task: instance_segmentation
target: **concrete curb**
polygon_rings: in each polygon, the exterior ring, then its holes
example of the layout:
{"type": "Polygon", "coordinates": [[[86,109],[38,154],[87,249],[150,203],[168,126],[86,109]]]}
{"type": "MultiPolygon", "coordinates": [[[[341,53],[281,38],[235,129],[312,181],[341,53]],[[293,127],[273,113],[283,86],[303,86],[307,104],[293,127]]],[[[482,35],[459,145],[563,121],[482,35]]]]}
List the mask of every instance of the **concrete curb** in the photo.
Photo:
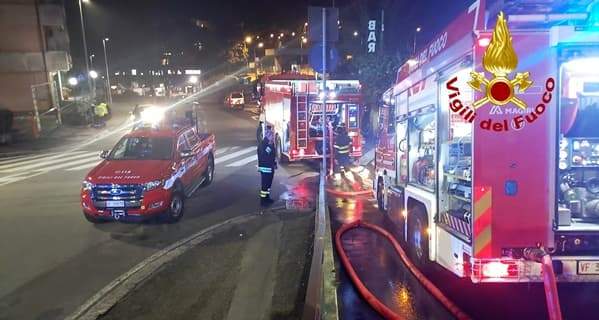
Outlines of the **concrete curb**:
{"type": "Polygon", "coordinates": [[[162,266],[178,257],[190,249],[208,239],[217,231],[226,226],[244,222],[251,219],[260,216],[256,214],[251,214],[232,218],[211,226],[200,231],[169,246],[157,252],[114,280],[89,299],[66,319],[70,320],[91,319],[96,319],[107,312],[119,301],[143,282],[160,270],[162,266]]]}
{"type": "Polygon", "coordinates": [[[328,210],[325,199],[325,178],[321,174],[320,179],[318,197],[318,207],[315,217],[315,226],[313,250],[312,258],[302,318],[304,320],[326,319],[337,320],[339,316],[338,309],[336,291],[336,276],[333,257],[332,240],[328,210]]]}

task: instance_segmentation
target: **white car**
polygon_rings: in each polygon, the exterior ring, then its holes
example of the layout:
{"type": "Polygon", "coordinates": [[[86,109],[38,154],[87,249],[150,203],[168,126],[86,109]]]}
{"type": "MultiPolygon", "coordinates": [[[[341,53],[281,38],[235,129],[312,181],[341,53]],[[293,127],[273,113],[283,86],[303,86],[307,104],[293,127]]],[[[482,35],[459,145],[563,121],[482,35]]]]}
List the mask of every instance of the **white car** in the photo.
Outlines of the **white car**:
{"type": "Polygon", "coordinates": [[[229,94],[225,100],[225,104],[230,108],[232,109],[236,108],[243,109],[245,106],[245,101],[244,94],[241,92],[233,92],[229,94]]]}

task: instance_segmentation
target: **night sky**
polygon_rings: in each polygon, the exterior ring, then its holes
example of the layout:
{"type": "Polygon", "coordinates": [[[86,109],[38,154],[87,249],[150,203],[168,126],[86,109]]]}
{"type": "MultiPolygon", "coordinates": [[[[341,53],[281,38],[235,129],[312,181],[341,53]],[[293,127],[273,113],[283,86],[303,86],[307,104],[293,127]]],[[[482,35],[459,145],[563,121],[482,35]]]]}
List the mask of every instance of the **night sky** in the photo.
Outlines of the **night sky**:
{"type": "MultiPolygon", "coordinates": [[[[83,4],[89,52],[95,54],[94,68],[99,69],[103,68],[102,38],[109,37],[109,55],[111,63],[111,71],[157,65],[163,52],[177,50],[192,50],[195,42],[201,41],[204,49],[188,59],[190,64],[194,64],[201,68],[209,68],[213,65],[221,63],[223,53],[233,40],[242,39],[245,34],[255,34],[297,29],[306,19],[308,5],[330,5],[334,1],[302,0],[289,1],[285,0],[91,0],[83,4]],[[206,23],[206,29],[201,29],[195,24],[198,20],[206,23]]],[[[383,5],[386,9],[385,47],[391,51],[397,51],[413,42],[413,29],[420,25],[423,30],[418,36],[418,43],[422,45],[468,6],[474,0],[424,0],[420,1],[390,0],[335,0],[335,6],[342,8],[354,5],[359,1],[365,1],[373,16],[383,5]]],[[[75,70],[83,67],[82,44],[77,0],[65,0],[68,26],[71,37],[71,49],[75,70]]],[[[341,19],[354,19],[349,16],[341,19]]]]}

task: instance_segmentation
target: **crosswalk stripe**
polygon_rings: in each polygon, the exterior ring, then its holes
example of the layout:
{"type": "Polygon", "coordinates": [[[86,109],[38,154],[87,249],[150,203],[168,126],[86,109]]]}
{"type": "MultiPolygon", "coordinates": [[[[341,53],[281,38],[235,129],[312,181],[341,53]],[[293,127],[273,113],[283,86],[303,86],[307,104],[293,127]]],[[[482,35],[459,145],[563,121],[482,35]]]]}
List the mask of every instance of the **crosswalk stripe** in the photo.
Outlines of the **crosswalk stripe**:
{"type": "Polygon", "coordinates": [[[70,153],[62,153],[48,156],[47,154],[42,157],[33,159],[29,159],[24,161],[20,161],[9,164],[4,165],[0,165],[0,170],[5,170],[17,167],[21,167],[29,165],[34,165],[34,164],[50,162],[56,159],[62,158],[66,156],[73,156],[80,155],[86,153],[85,151],[77,151],[70,153]]]}
{"type": "Polygon", "coordinates": [[[90,162],[90,163],[75,167],[64,169],[67,171],[75,171],[87,169],[90,169],[94,167],[100,163],[101,161],[97,160],[99,159],[94,159],[95,161],[90,162]]]}
{"type": "Polygon", "coordinates": [[[232,163],[228,164],[227,167],[239,167],[247,164],[258,160],[257,155],[253,155],[251,156],[250,156],[232,163]]]}
{"type": "Polygon", "coordinates": [[[238,146],[232,146],[234,147],[229,147],[217,148],[217,152],[216,150],[215,155],[217,155],[221,154],[235,150],[239,148],[238,146]]]}
{"type": "Polygon", "coordinates": [[[255,152],[257,147],[253,146],[226,155],[222,157],[217,157],[215,161],[215,164],[221,163],[235,158],[241,156],[250,152],[255,152]]]}
{"type": "Polygon", "coordinates": [[[98,158],[98,152],[84,152],[82,153],[78,152],[75,154],[63,154],[44,158],[39,161],[32,161],[34,162],[27,161],[28,165],[22,165],[25,163],[18,163],[4,167],[0,167],[0,172],[4,173],[8,173],[20,171],[24,171],[36,168],[43,167],[45,168],[40,168],[46,170],[45,166],[53,164],[59,162],[63,163],[68,162],[72,160],[87,157],[94,157],[98,158]]]}
{"type": "Polygon", "coordinates": [[[7,166],[10,164],[13,164],[19,162],[19,163],[23,163],[27,162],[46,157],[51,156],[57,154],[55,153],[47,153],[45,154],[38,155],[32,156],[25,156],[8,159],[4,160],[0,160],[0,168],[7,166]]]}
{"type": "Polygon", "coordinates": [[[45,171],[43,172],[51,171],[59,169],[67,168],[71,167],[75,165],[80,165],[94,163],[98,163],[100,159],[98,159],[97,155],[95,156],[89,157],[75,161],[72,161],[68,163],[64,163],[58,164],[51,166],[38,169],[40,171],[45,171]]]}

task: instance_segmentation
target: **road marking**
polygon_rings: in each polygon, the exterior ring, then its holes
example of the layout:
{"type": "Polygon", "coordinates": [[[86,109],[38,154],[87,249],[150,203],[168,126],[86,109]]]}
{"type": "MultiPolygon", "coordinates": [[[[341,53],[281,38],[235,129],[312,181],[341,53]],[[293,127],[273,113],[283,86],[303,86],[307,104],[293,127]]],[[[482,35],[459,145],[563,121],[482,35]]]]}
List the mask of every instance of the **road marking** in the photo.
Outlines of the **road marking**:
{"type": "Polygon", "coordinates": [[[85,169],[89,169],[94,167],[98,165],[101,161],[98,161],[98,159],[94,159],[94,161],[90,162],[90,163],[75,167],[66,169],[66,171],[76,171],[85,169]]]}
{"type": "Polygon", "coordinates": [[[232,163],[228,164],[227,167],[238,167],[243,166],[247,164],[258,160],[257,155],[254,155],[250,156],[232,163]]]}
{"type": "Polygon", "coordinates": [[[215,163],[216,164],[233,159],[237,157],[241,156],[250,152],[255,152],[257,147],[253,146],[232,153],[219,158],[219,157],[216,158],[215,163]]]}
{"type": "Polygon", "coordinates": [[[75,165],[80,165],[84,164],[97,163],[99,160],[97,156],[98,155],[94,156],[67,163],[65,163],[54,165],[49,167],[45,167],[39,170],[47,172],[59,169],[67,168],[71,167],[75,165]]]}
{"type": "Polygon", "coordinates": [[[141,283],[157,272],[163,266],[181,255],[187,251],[208,239],[216,232],[224,226],[242,223],[256,217],[256,214],[248,214],[229,219],[211,226],[177,242],[155,253],[138,264],[131,269],[114,280],[90,298],[66,319],[71,320],[89,319],[94,320],[103,315],[118,302],[141,283]]]}
{"type": "Polygon", "coordinates": [[[232,151],[239,148],[240,147],[234,146],[232,147],[228,147],[218,148],[214,155],[217,155],[222,154],[227,152],[232,151]]]}
{"type": "Polygon", "coordinates": [[[55,155],[58,153],[47,153],[45,154],[38,155],[26,157],[20,157],[20,159],[8,160],[4,161],[0,161],[0,169],[7,167],[5,168],[11,167],[16,163],[22,164],[26,164],[34,162],[40,160],[40,158],[43,158],[55,155]]]}
{"type": "MultiPolygon", "coordinates": [[[[6,166],[0,166],[0,172],[5,173],[10,173],[14,172],[30,170],[35,168],[42,167],[59,162],[63,164],[68,161],[81,158],[88,157],[94,157],[98,158],[98,152],[75,152],[75,154],[62,154],[41,159],[43,161],[35,161],[37,160],[27,161],[22,163],[18,163],[6,166]],[[32,164],[24,165],[26,163],[30,163],[32,164]]],[[[42,168],[43,170],[47,170],[47,168],[42,168]]]]}

